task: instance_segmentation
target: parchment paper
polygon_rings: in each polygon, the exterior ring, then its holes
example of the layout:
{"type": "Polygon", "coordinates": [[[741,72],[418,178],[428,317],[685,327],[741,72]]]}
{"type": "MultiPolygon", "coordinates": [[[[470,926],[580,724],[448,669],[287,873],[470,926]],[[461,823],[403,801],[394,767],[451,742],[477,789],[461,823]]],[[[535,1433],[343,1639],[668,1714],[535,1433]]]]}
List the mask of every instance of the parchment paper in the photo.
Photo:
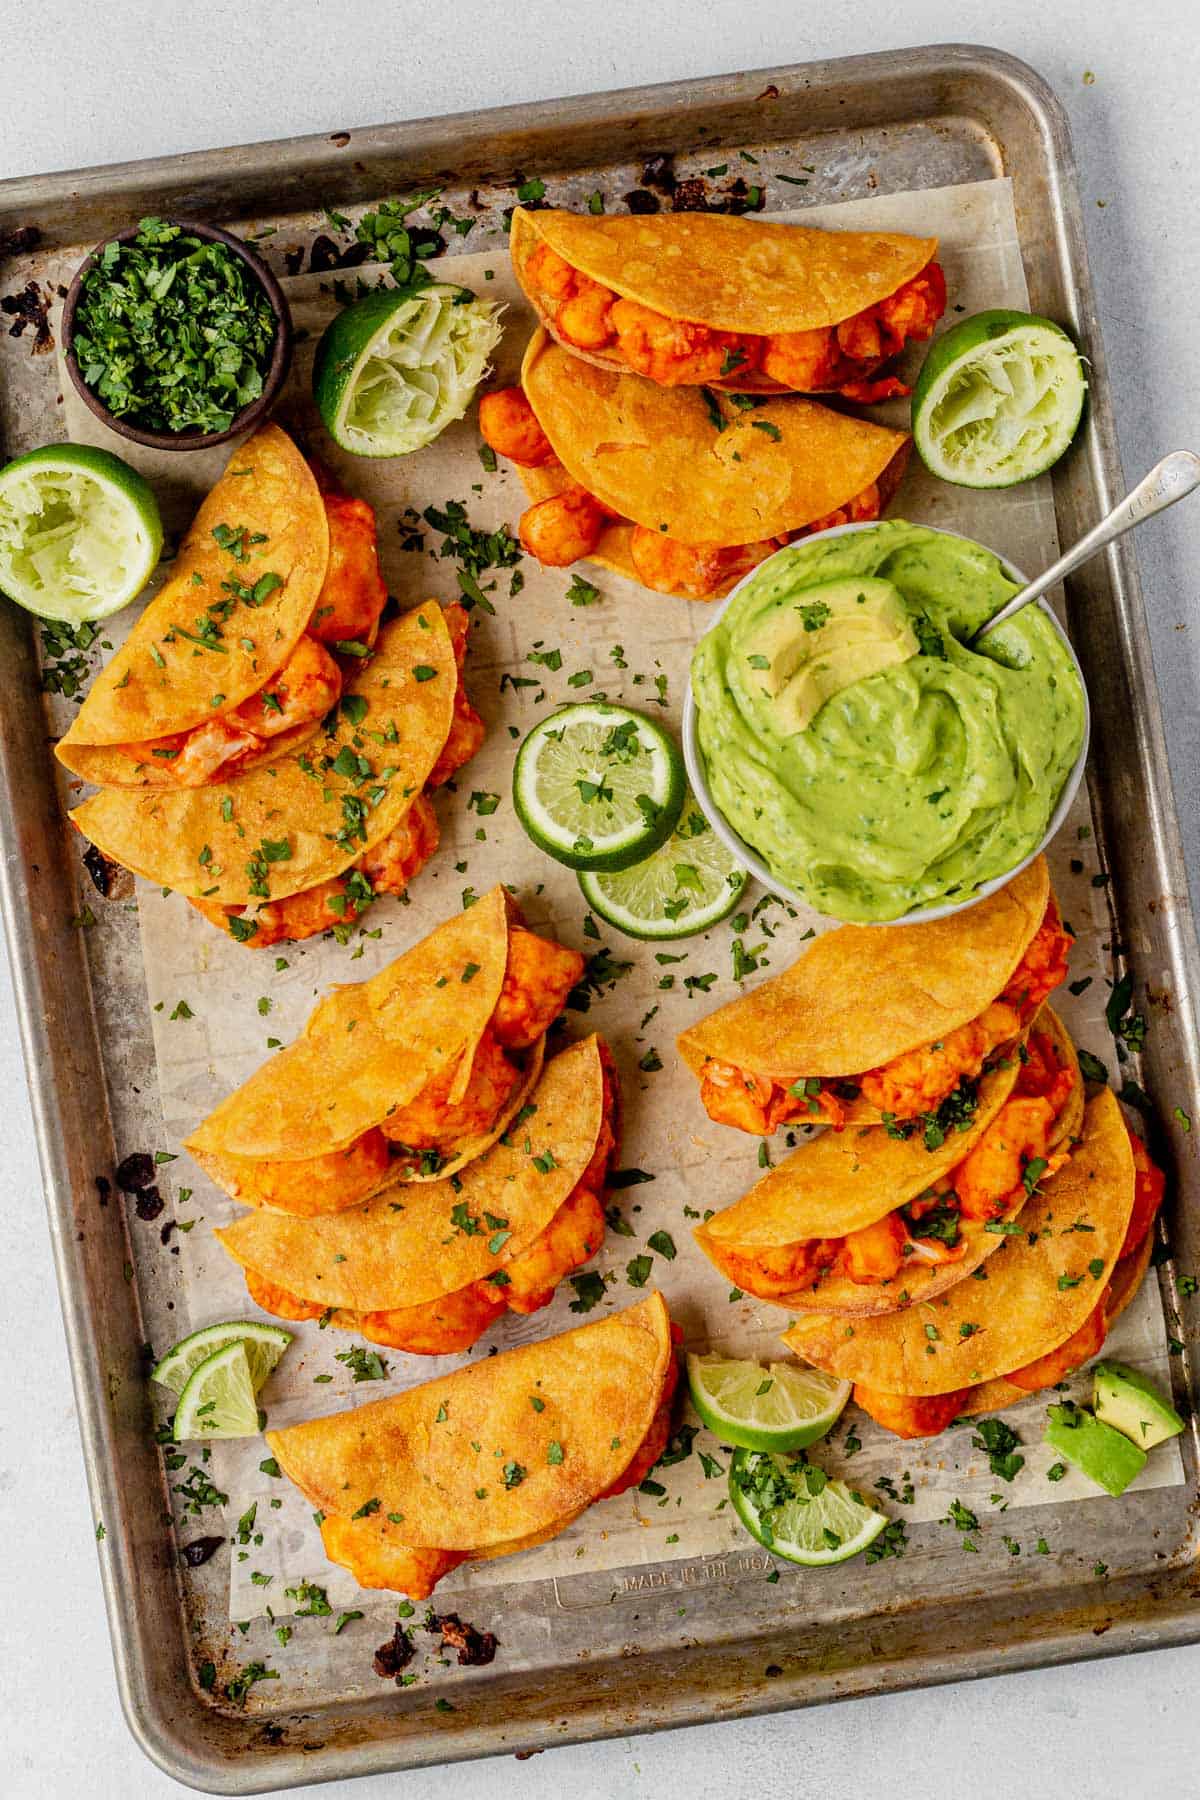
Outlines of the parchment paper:
{"type": "MultiPolygon", "coordinates": [[[[541,570],[526,557],[521,591],[511,598],[509,570],[482,577],[495,614],[474,613],[466,680],[490,731],[480,754],[436,804],[443,831],[440,853],[414,883],[409,902],[379,901],[347,947],[328,939],[254,953],[219,935],[180,899],[139,883],[139,906],[166,1137],[174,1145],[270,1052],[300,1031],[316,997],[336,981],[364,979],[496,880],[514,885],[532,923],[593,954],[603,946],[627,968],[572,1028],[604,1032],[620,1063],[627,1118],[622,1164],[655,1177],[614,1194],[630,1236],[611,1232],[594,1267],[607,1276],[606,1307],[635,1301],[626,1265],[645,1253],[691,1348],[722,1347],[767,1358],[779,1353],[785,1312],[732,1295],[690,1237],[698,1214],[733,1202],[758,1176],[758,1141],[710,1123],[672,1046],[679,1029],[738,992],[731,973],[732,924],[659,951],[589,923],[573,874],[534,852],[514,819],[509,793],[515,740],[554,704],[600,694],[652,711],[677,730],[691,649],[712,616],[704,605],[658,596],[591,567],[604,600],[581,609],[565,602],[569,573],[541,570]],[[481,816],[469,803],[472,792],[503,796],[495,813],[481,816]],[[669,1233],[675,1258],[646,1250],[653,1232],[669,1233]],[[500,688],[505,672],[537,685],[500,688]],[[715,973],[705,992],[686,985],[715,973]]],[[[515,526],[524,501],[515,471],[484,471],[473,414],[414,457],[381,462],[342,457],[323,434],[307,396],[312,347],[336,306],[330,275],[286,281],[301,342],[281,416],[378,512],[384,575],[401,602],[456,596],[455,563],[438,558],[441,535],[412,515],[457,498],[475,527],[515,526]]],[[[558,1539],[534,1551],[453,1575],[437,1599],[496,1582],[613,1571],[613,1591],[639,1586],[638,1566],[745,1548],[749,1567],[767,1567],[724,1505],[726,1454],[701,1431],[691,1455],[656,1475],[662,1495],[636,1493],[594,1509],[558,1539]]],[[[942,1518],[955,1497],[983,1517],[999,1506],[1040,1509],[1020,1530],[1029,1551],[1048,1524],[1043,1511],[1098,1492],[1075,1473],[1047,1482],[1043,1395],[1005,1413],[1020,1435],[1027,1465],[1011,1486],[996,1479],[964,1426],[926,1445],[900,1443],[852,1411],[815,1458],[909,1521],[942,1518]],[[907,1475],[914,1486],[910,1505],[874,1493],[881,1476],[903,1493],[907,1475]]],[[[998,180],[804,209],[804,223],[938,233],[951,298],[946,324],[988,306],[1028,306],[1009,181],[998,180]]],[[[393,1608],[394,1597],[364,1594],[346,1573],[327,1565],[306,1505],[289,1483],[261,1472],[264,1444],[215,1444],[208,1473],[229,1496],[228,1526],[256,1502],[255,1541],[232,1554],[231,1619],[293,1610],[283,1590],[306,1579],[324,1586],[333,1605],[393,1608]]],[[[1055,999],[1078,1042],[1115,1066],[1103,1010],[1110,989],[1109,922],[1084,795],[1054,847],[1051,872],[1065,915],[1079,933],[1070,978],[1087,989],[1055,999]]],[[[1046,565],[1059,550],[1048,480],[990,493],[952,489],[911,466],[892,514],[966,532],[1030,572],[1046,565]]],[[[388,1380],[355,1385],[334,1355],[357,1340],[307,1323],[261,1397],[275,1425],[377,1398],[460,1363],[387,1352],[388,1380]]],[[[184,1157],[171,1167],[182,1246],[188,1327],[254,1314],[239,1273],[210,1234],[237,1210],[184,1157]]],[[[179,456],[140,453],[99,426],[64,382],[69,435],[111,445],[154,477],[176,531],[225,464],[226,451],[179,456]]],[[[514,380],[532,321],[502,251],[446,259],[451,276],[508,307],[494,381],[514,380]]],[[[746,906],[758,915],[740,935],[759,965],[745,986],[790,963],[819,919],[748,891],[746,906]]],[[[1105,1348],[1167,1384],[1167,1337],[1156,1285],[1148,1281],[1105,1348]]],[[[566,1283],[550,1308],[530,1319],[508,1318],[471,1353],[475,1357],[582,1323],[566,1283]]],[[[1181,1483],[1183,1465],[1174,1444],[1156,1448],[1137,1486],[1181,1483]]],[[[906,402],[879,411],[879,417],[906,424],[906,402]]]]}

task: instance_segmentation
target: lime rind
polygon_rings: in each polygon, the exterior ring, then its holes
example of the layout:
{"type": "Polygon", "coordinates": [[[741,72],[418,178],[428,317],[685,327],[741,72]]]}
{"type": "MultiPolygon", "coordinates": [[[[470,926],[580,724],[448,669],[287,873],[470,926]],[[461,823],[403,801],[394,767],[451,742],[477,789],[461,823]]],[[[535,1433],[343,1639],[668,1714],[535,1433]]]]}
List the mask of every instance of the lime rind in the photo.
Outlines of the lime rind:
{"type": "Polygon", "coordinates": [[[281,1327],[253,1321],[227,1321],[213,1324],[199,1329],[176,1343],[152,1369],[150,1378],[178,1395],[182,1394],[192,1373],[206,1359],[232,1342],[241,1342],[245,1348],[253,1391],[258,1393],[294,1339],[294,1335],[281,1327]]]}
{"type": "Polygon", "coordinates": [[[585,899],[596,914],[625,935],[644,940],[675,940],[707,930],[729,914],[739,902],[749,877],[717,836],[688,791],[674,833],[649,856],[623,870],[580,871],[577,878],[585,899]]]}
{"type": "Polygon", "coordinates": [[[1057,462],[1075,437],[1088,389],[1080,355],[1068,334],[1051,321],[1028,314],[997,310],[966,319],[939,338],[928,354],[912,398],[913,439],[923,461],[933,474],[957,485],[978,488],[1008,487],[1045,472],[1057,462]]]}
{"type": "Polygon", "coordinates": [[[143,589],[156,567],[162,545],[162,524],[155,496],[144,478],[114,454],[91,446],[67,444],[43,447],[16,459],[0,470],[0,592],[39,617],[75,626],[104,618],[128,605],[143,589]]]}
{"type": "Polygon", "coordinates": [[[541,850],[570,868],[589,870],[623,869],[649,856],[670,836],[680,816],[686,784],[681,753],[668,735],[645,715],[614,705],[584,702],[564,707],[536,726],[523,741],[514,765],[513,788],[514,808],[525,831],[541,850]]]}
{"type": "Polygon", "coordinates": [[[180,1395],[174,1421],[174,1437],[178,1442],[256,1437],[260,1428],[256,1398],[244,1341],[233,1340],[201,1361],[193,1370],[180,1395]]]}
{"type": "Polygon", "coordinates": [[[736,1449],[729,1472],[729,1493],[738,1517],[754,1539],[774,1555],[806,1567],[828,1567],[844,1562],[866,1549],[886,1527],[889,1521],[838,1478],[827,1478],[800,1457],[771,1456],[751,1450],[736,1449]],[[772,1463],[779,1480],[762,1483],[764,1462],[772,1463]],[[756,1495],[765,1489],[782,1496],[763,1506],[756,1495]],[[816,1478],[809,1488],[806,1471],[816,1478]]]}
{"type": "Polygon", "coordinates": [[[780,1453],[806,1448],[826,1435],[839,1418],[851,1394],[852,1384],[811,1368],[788,1363],[772,1363],[765,1368],[754,1360],[688,1353],[687,1372],[691,1401],[702,1422],[722,1443],[747,1450],[780,1453]]]}
{"type": "Polygon", "coordinates": [[[320,341],[314,362],[313,391],[323,421],[337,445],[354,455],[376,458],[408,454],[432,442],[447,426],[464,415],[502,333],[498,306],[452,284],[432,284],[416,290],[382,290],[349,306],[330,324],[320,341]]]}

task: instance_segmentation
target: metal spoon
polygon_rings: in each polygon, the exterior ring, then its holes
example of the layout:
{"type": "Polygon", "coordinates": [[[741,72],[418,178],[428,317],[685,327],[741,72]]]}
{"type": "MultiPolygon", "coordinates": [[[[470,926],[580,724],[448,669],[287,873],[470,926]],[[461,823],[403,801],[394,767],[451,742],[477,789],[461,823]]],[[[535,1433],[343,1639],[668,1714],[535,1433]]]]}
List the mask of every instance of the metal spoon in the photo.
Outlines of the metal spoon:
{"type": "Polygon", "coordinates": [[[1200,455],[1181,449],[1166,456],[1082,539],[1010,600],[970,639],[970,647],[977,647],[985,637],[1121,535],[1192,493],[1200,484],[1200,455]]]}

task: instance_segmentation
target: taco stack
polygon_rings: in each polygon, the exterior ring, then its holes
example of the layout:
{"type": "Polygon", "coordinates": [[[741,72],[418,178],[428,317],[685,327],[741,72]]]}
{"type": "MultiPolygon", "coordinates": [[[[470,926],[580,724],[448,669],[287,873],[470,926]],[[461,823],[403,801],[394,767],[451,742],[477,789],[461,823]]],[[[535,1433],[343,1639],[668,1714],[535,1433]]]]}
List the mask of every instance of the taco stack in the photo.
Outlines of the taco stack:
{"type": "Polygon", "coordinates": [[[291,439],[275,425],[265,425],[238,448],[183,539],[167,580],[96,680],[55,754],[71,772],[101,786],[174,790],[207,786],[278,759],[313,738],[375,638],[387,594],[377,562],[375,518],[369,504],[338,492],[325,471],[310,466],[291,439]]]}
{"type": "Polygon", "coordinates": [[[1136,1292],[1149,1262],[1153,1221],[1163,1193],[1163,1178],[1125,1122],[1112,1091],[1105,1089],[1085,1107],[1081,1141],[1068,1161],[1038,1188],[975,1280],[960,1281],[947,1292],[885,1316],[859,1319],[849,1331],[842,1315],[807,1314],[783,1335],[791,1348],[813,1365],[854,1383],[854,1400],[877,1421],[901,1437],[937,1436],[957,1416],[993,1411],[1057,1383],[1099,1352],[1114,1319],[1136,1292]]]}
{"type": "Polygon", "coordinates": [[[867,403],[910,390],[896,378],[870,379],[911,340],[928,338],[946,306],[946,284],[936,257],[937,240],[890,233],[830,231],[711,213],[678,213],[609,217],[516,208],[509,241],[515,272],[543,325],[573,356],[606,370],[634,373],[660,385],[699,384],[747,393],[832,392],[867,403]]]}
{"type": "Polygon", "coordinates": [[[447,1573],[464,1562],[508,1555],[555,1537],[593,1503],[634,1488],[666,1448],[677,1369],[671,1322],[663,1299],[657,1292],[633,1307],[547,1340],[498,1354],[392,1397],[266,1435],[277,1464],[317,1510],[326,1554],[366,1588],[392,1589],[424,1601],[447,1573]]]}
{"type": "Polygon", "coordinates": [[[1065,980],[1071,939],[1062,924],[1044,859],[1039,857],[996,894],[945,919],[895,926],[841,926],[817,938],[793,966],[684,1031],[677,1043],[681,1054],[701,1083],[701,1101],[712,1119],[764,1137],[792,1123],[847,1125],[918,1122],[933,1139],[959,1121],[963,1083],[976,1080],[987,1059],[1009,1052],[1024,1035],[1042,1003],[1065,980]]]}
{"type": "Polygon", "coordinates": [[[932,1146],[917,1128],[866,1126],[823,1132],[764,1176],[742,1199],[696,1228],[697,1242],[717,1268],[741,1290],[790,1309],[854,1319],[888,1313],[929,1300],[975,1273],[999,1247],[1036,1188],[1069,1159],[1083,1118],[1082,1078],[1071,1040],[1052,1011],[1045,1006],[1019,1049],[989,1061],[964,1100],[959,1121],[932,1146]]]}
{"type": "Polygon", "coordinates": [[[802,397],[721,396],[707,388],[658,386],[635,375],[578,361],[539,330],[525,352],[520,387],[489,394],[480,402],[480,432],[496,451],[517,463],[533,504],[522,517],[519,535],[526,550],[547,566],[566,566],[584,556],[661,592],[702,600],[725,594],[752,568],[787,541],[837,524],[878,518],[899,484],[911,441],[906,434],[834,412],[802,397]]]}
{"type": "Polygon", "coordinates": [[[381,627],[372,652],[359,657],[340,699],[308,743],[248,772],[192,788],[105,788],[69,815],[80,832],[112,860],[155,883],[183,894],[209,919],[242,943],[258,948],[351,926],[379,893],[401,893],[437,849],[439,831],[427,791],[448,779],[476,750],[484,730],[461,685],[468,619],[461,606],[429,602],[381,627]]]}
{"type": "Polygon", "coordinates": [[[289,1319],[318,1318],[383,1345],[417,1354],[440,1355],[467,1349],[507,1311],[530,1315],[549,1303],[560,1280],[595,1256],[605,1237],[604,1184],[617,1147],[618,1093],[615,1070],[605,1043],[593,1036],[547,1061],[536,1082],[520,1086],[515,1114],[510,1103],[492,1127],[490,1147],[458,1172],[425,1184],[391,1185],[372,1198],[329,1216],[296,1217],[262,1208],[216,1233],[225,1250],[243,1267],[250,1297],[267,1311],[289,1319]]]}
{"type": "Polygon", "coordinates": [[[238,1201],[304,1217],[341,1212],[396,1181],[448,1179],[489,1146],[523,1103],[540,1070],[546,1035],[585,967],[581,954],[528,931],[512,898],[498,885],[466,911],[439,926],[369,981],[337,987],[318,1004],[300,1038],[271,1057],[197,1128],[185,1145],[211,1179],[238,1201]]]}

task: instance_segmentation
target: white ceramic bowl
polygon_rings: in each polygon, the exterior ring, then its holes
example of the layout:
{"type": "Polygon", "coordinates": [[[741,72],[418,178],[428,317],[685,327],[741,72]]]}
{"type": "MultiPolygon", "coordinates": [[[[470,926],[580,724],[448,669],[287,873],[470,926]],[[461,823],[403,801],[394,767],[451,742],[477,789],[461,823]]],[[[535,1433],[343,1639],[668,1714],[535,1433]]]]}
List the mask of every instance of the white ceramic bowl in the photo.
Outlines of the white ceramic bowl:
{"type": "MultiPolygon", "coordinates": [[[[1091,715],[1088,694],[1078,659],[1066,634],[1045,598],[1036,602],[1051,623],[1071,658],[1083,695],[1084,727],[1080,752],[1065,783],[1043,839],[1027,856],[1001,875],[986,882],[968,898],[913,910],[887,924],[937,920],[973,906],[1003,887],[1049,845],[1063,825],[1082,780],[1090,742],[1091,715]]],[[[810,911],[819,911],[803,895],[774,876],[757,853],[736,832],[717,807],[709,789],[703,756],[698,741],[698,710],[689,674],[683,721],[683,751],[689,782],[700,808],[722,842],[764,887],[779,897],[810,911]]],[[[709,630],[714,627],[745,586],[774,560],[768,557],[738,583],[713,615],[709,630]]],[[[836,526],[804,542],[827,539],[873,529],[874,521],[836,526]]],[[[1007,577],[1023,586],[1029,578],[995,551],[1007,577]]],[[[962,538],[963,533],[939,531],[939,535],[962,538]]],[[[787,553],[784,548],[774,554],[779,557],[787,553]]]]}

